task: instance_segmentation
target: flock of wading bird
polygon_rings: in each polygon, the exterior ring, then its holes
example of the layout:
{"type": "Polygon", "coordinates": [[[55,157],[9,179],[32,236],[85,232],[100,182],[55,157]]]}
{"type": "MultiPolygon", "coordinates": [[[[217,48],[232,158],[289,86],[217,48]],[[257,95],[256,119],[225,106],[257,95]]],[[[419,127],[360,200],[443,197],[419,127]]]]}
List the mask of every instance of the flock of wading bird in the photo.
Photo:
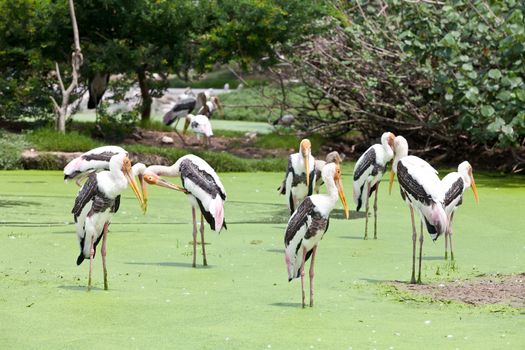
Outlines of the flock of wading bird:
{"type": "MultiPolygon", "coordinates": [[[[207,265],[204,240],[205,220],[213,231],[219,232],[227,227],[224,214],[225,190],[220,178],[209,164],[201,158],[190,154],[180,158],[171,166],[132,164],[125,149],[117,146],[103,146],[89,151],[74,159],[64,167],[64,179],[75,179],[80,188],[72,212],[74,216],[80,248],[77,265],[89,257],[90,263],[88,285],[90,291],[93,259],[97,245],[102,240],[101,252],[104,276],[104,289],[108,289],[106,261],[106,244],[108,228],[112,217],[119,209],[121,193],[130,185],[145,214],[147,209],[148,198],[147,185],[155,185],[184,193],[192,207],[193,229],[193,267],[196,267],[197,221],[197,210],[200,210],[200,228],[203,265],[207,265]],[[161,177],[177,177],[181,178],[182,187],[172,183],[161,177]],[[139,178],[140,190],[134,177],[139,178]]],[[[390,193],[395,174],[397,174],[402,199],[407,203],[411,214],[413,248],[411,283],[421,283],[421,263],[424,225],[433,240],[445,233],[445,259],[448,258],[448,243],[453,260],[452,241],[452,222],[455,210],[461,204],[464,191],[471,186],[477,203],[478,197],[471,166],[466,160],[458,166],[458,171],[449,174],[440,180],[435,169],[423,159],[408,154],[408,144],[404,137],[386,131],[381,138],[381,144],[374,144],[357,160],[353,176],[353,196],[358,212],[364,204],[366,212],[364,240],[368,238],[368,221],[369,199],[375,192],[374,207],[374,238],[377,238],[377,201],[379,184],[389,162],[393,159],[389,187],[390,193]],[[417,237],[414,211],[419,215],[421,224],[418,279],[415,278],[416,244],[417,237]]],[[[343,187],[340,165],[342,160],[337,151],[327,155],[326,161],[315,160],[311,153],[311,143],[307,138],[300,142],[299,153],[290,154],[284,180],[278,191],[285,196],[291,216],[288,222],[284,237],[286,266],[289,280],[301,277],[302,305],[305,306],[304,276],[305,262],[311,258],[309,274],[310,278],[310,306],[313,306],[314,263],[318,244],[328,229],[330,215],[339,197],[348,220],[349,211],[343,187]],[[319,194],[319,188],[324,183],[327,194],[319,194]]]]}

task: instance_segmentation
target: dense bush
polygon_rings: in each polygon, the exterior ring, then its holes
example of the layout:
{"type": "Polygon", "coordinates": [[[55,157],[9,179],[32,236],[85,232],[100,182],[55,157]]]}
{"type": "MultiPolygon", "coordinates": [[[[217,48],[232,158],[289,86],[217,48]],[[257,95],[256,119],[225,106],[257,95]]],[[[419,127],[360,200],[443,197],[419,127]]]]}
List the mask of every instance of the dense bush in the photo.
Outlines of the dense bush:
{"type": "Polygon", "coordinates": [[[382,1],[373,1],[361,6],[360,2],[347,3],[345,8],[338,7],[328,21],[332,29],[321,35],[311,36],[300,45],[294,46],[294,54],[287,61],[308,87],[308,104],[298,106],[303,128],[309,131],[330,134],[340,134],[356,128],[367,138],[375,138],[385,130],[403,133],[423,152],[434,152],[441,155],[446,150],[450,159],[456,159],[467,150],[475,152],[485,148],[523,145],[525,133],[525,3],[517,1],[493,2],[475,0],[442,3],[430,1],[406,2],[391,1],[386,8],[382,1]]]}
{"type": "Polygon", "coordinates": [[[7,170],[16,169],[21,168],[20,156],[23,148],[27,146],[22,135],[12,134],[4,132],[0,128],[0,169],[7,170]]]}

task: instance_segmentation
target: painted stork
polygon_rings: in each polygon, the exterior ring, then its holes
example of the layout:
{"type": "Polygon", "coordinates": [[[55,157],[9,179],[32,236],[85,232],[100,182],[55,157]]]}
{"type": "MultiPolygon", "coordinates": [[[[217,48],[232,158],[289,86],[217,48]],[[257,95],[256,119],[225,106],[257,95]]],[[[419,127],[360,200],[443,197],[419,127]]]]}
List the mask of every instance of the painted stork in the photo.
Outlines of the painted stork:
{"type": "Polygon", "coordinates": [[[375,144],[368,148],[362,156],[357,161],[354,169],[353,184],[353,195],[354,201],[357,206],[356,211],[359,211],[363,204],[365,204],[365,229],[364,240],[368,239],[368,223],[369,201],[370,196],[375,192],[374,205],[374,239],[377,239],[377,206],[378,190],[382,177],[386,170],[387,165],[392,159],[394,154],[393,147],[395,136],[392,132],[385,132],[381,137],[381,144],[375,144]]]}
{"type": "Polygon", "coordinates": [[[449,220],[448,228],[445,233],[445,259],[448,259],[447,242],[448,240],[450,243],[450,250],[451,260],[454,260],[452,245],[452,224],[454,213],[462,203],[464,191],[470,187],[471,187],[473,191],[476,203],[478,203],[479,199],[475,182],[474,180],[472,167],[468,161],[465,161],[458,165],[458,171],[447,174],[441,181],[445,195],[444,203],[445,207],[445,211],[449,220]]]}
{"type": "Polygon", "coordinates": [[[272,122],[272,124],[273,126],[280,125],[289,127],[292,126],[295,121],[295,117],[291,114],[286,114],[279,117],[279,118],[272,122]]]}
{"type": "MultiPolygon", "coordinates": [[[[222,228],[227,229],[226,222],[224,216],[224,203],[226,199],[226,193],[224,187],[215,171],[206,161],[199,157],[191,154],[180,158],[171,167],[156,165],[150,166],[143,171],[143,178],[147,184],[157,185],[185,192],[192,207],[193,231],[193,267],[196,267],[196,241],[197,233],[196,210],[199,209],[201,213],[201,222],[200,229],[203,258],[203,265],[207,266],[204,235],[204,219],[210,225],[210,229],[220,233],[222,228]],[[175,177],[181,175],[183,189],[164,180],[159,176],[166,176],[175,177]]],[[[144,192],[145,201],[147,202],[147,193],[144,192]]]]}
{"type": "Polygon", "coordinates": [[[317,194],[306,197],[289,219],[284,238],[285,248],[285,261],[287,269],[289,282],[295,278],[301,278],[302,298],[302,306],[305,307],[304,274],[304,266],[306,261],[311,257],[310,269],[309,273],[310,279],[310,306],[313,306],[313,291],[314,265],[317,247],[327,230],[329,225],[329,216],[336,203],[339,196],[343,206],[346,218],[350,216],[343,188],[340,167],[338,163],[329,163],[322,169],[322,176],[326,186],[327,194],[317,194]]]}
{"type": "Polygon", "coordinates": [[[306,197],[312,195],[316,179],[315,160],[311,153],[311,142],[307,139],[303,139],[300,144],[299,152],[289,156],[287,169],[284,180],[280,187],[278,189],[279,193],[286,196],[289,210],[291,215],[302,201],[306,197]]]}
{"type": "Polygon", "coordinates": [[[76,178],[76,182],[78,186],[81,186],[80,181],[86,177],[91,173],[101,170],[109,170],[109,161],[114,155],[121,154],[128,155],[128,152],[119,146],[102,146],[86,152],[70,161],[64,168],[64,180],[67,180],[76,178]]]}
{"type": "Polygon", "coordinates": [[[185,143],[184,139],[179,133],[176,128],[178,123],[181,118],[185,118],[191,113],[195,110],[199,111],[205,106],[206,102],[206,97],[204,93],[199,93],[196,97],[189,87],[185,92],[185,93],[179,96],[179,100],[175,104],[170,111],[167,112],[163,117],[163,121],[165,125],[170,125],[175,123],[173,127],[175,132],[179,137],[185,143]]]}
{"type": "Polygon", "coordinates": [[[186,119],[183,131],[184,136],[187,132],[188,127],[191,127],[192,131],[196,134],[198,138],[203,137],[203,145],[210,146],[210,137],[213,136],[213,132],[211,124],[207,116],[199,114],[200,115],[187,114],[186,119]]]}
{"type": "Polygon", "coordinates": [[[320,160],[316,159],[314,163],[315,165],[316,179],[315,184],[314,191],[317,195],[319,192],[320,187],[324,184],[321,173],[324,166],[329,163],[335,163],[339,164],[342,162],[342,158],[337,151],[334,151],[327,154],[325,160],[320,160]]]}
{"type": "Polygon", "coordinates": [[[447,230],[448,224],[448,218],[445,211],[444,204],[445,194],[442,188],[441,181],[437,175],[437,171],[424,160],[415,156],[408,156],[408,144],[405,138],[401,136],[397,136],[394,141],[394,151],[395,155],[390,178],[389,191],[390,193],[395,175],[393,174],[397,174],[401,195],[410,208],[412,228],[413,253],[412,260],[412,269],[411,284],[416,283],[415,274],[415,265],[416,243],[417,236],[414,218],[414,210],[420,215],[421,223],[419,258],[419,269],[417,283],[421,283],[421,272],[423,237],[423,224],[425,224],[428,232],[434,241],[447,230]]]}
{"type": "Polygon", "coordinates": [[[109,72],[96,72],[93,76],[89,78],[88,87],[89,85],[89,98],[87,108],[90,109],[95,109],[101,101],[109,83],[110,76],[109,72]]]}
{"type": "Polygon", "coordinates": [[[91,290],[91,282],[93,259],[95,255],[95,249],[102,238],[101,254],[102,258],[104,278],[104,290],[108,289],[106,261],[106,244],[108,227],[114,213],[118,211],[120,203],[120,195],[127,188],[128,182],[144,210],[144,202],[132,174],[131,162],[126,154],[121,153],[113,156],[109,162],[109,171],[104,171],[97,173],[90,173],[86,182],[79,191],[72,211],[76,225],[76,231],[80,246],[80,253],[77,259],[77,265],[80,265],[86,258],[90,258],[90,263],[88,283],[88,290],[91,290]]]}

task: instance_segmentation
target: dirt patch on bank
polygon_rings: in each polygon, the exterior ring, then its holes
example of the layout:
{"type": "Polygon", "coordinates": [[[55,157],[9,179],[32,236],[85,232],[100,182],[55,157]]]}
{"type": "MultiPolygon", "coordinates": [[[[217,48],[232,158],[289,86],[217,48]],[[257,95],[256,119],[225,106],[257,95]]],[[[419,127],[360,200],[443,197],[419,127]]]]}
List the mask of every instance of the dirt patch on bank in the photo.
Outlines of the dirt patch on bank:
{"type": "Polygon", "coordinates": [[[452,282],[432,284],[415,285],[396,281],[391,283],[400,290],[408,291],[430,296],[435,299],[440,300],[453,300],[462,302],[473,305],[506,304],[516,307],[525,307],[525,273],[513,275],[497,275],[487,276],[466,280],[457,280],[452,282]]]}
{"type": "Polygon", "coordinates": [[[202,138],[200,141],[195,134],[188,134],[184,136],[185,143],[176,132],[169,132],[146,130],[142,130],[129,137],[123,142],[127,144],[139,144],[151,146],[192,150],[202,150],[206,149],[212,151],[224,151],[245,158],[256,158],[287,157],[291,150],[279,149],[266,149],[254,146],[255,137],[246,136],[244,137],[227,137],[213,136],[210,140],[210,144],[207,148],[202,145],[202,138]],[[173,144],[165,144],[160,141],[165,135],[173,139],[173,144]]]}

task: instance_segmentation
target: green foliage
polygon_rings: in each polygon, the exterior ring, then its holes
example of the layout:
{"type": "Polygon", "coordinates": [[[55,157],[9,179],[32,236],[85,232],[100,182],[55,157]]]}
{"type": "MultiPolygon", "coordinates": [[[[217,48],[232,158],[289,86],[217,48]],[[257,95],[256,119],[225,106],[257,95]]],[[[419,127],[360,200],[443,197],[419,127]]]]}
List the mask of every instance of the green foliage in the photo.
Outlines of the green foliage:
{"type": "Polygon", "coordinates": [[[21,168],[20,156],[23,150],[27,145],[22,135],[13,134],[5,132],[0,128],[0,169],[8,170],[21,168]]]}
{"type": "MultiPolygon", "coordinates": [[[[255,145],[258,147],[268,149],[279,149],[296,150],[301,140],[295,133],[290,133],[275,132],[267,134],[262,134],[258,135],[255,141],[255,145]]],[[[322,137],[318,135],[312,135],[308,137],[311,142],[312,146],[312,151],[314,154],[318,152],[324,141],[322,137]]]]}
{"type": "Polygon", "coordinates": [[[99,142],[94,140],[88,136],[79,133],[75,131],[70,132],[66,134],[62,134],[55,131],[55,130],[43,128],[30,132],[26,134],[26,141],[38,150],[43,151],[84,152],[96,147],[101,146],[99,142]]]}
{"type": "Polygon", "coordinates": [[[103,103],[98,110],[97,119],[95,123],[95,129],[92,136],[100,137],[105,141],[109,143],[117,143],[121,142],[135,130],[138,119],[138,111],[132,111],[120,113],[111,113],[106,110],[103,103]]]}

